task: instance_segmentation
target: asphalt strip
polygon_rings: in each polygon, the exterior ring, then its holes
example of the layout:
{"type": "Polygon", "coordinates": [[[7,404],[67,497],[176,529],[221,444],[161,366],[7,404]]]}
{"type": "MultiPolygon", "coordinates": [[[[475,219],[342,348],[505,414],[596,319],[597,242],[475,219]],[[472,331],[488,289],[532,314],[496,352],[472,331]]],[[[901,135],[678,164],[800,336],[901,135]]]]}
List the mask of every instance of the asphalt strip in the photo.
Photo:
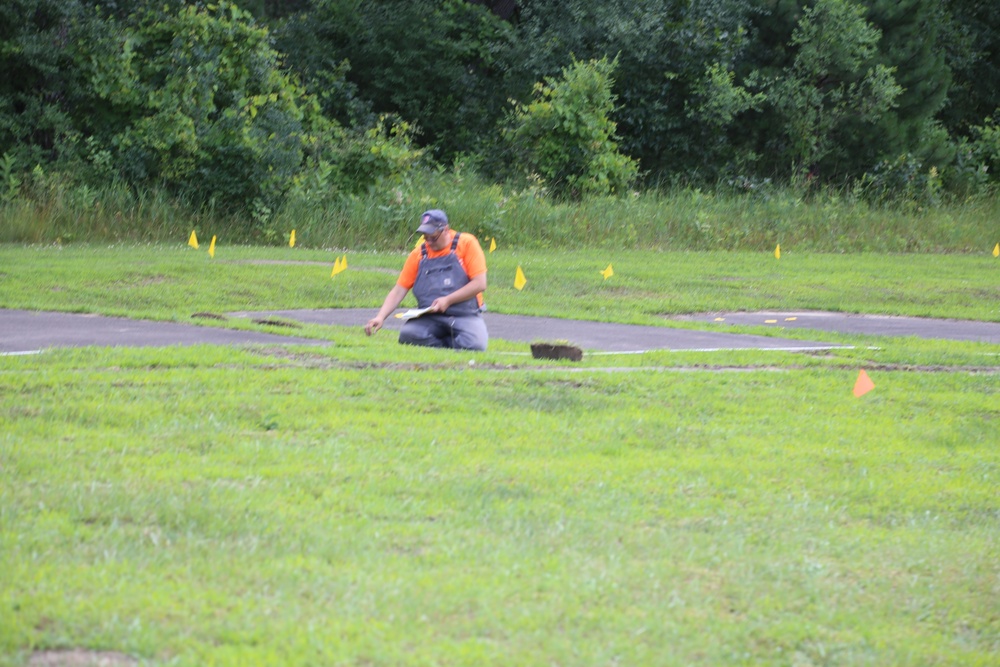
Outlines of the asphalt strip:
{"type": "MultiPolygon", "coordinates": [[[[766,336],[636,325],[562,319],[558,318],[501,314],[486,312],[484,316],[491,339],[530,343],[540,341],[567,341],[591,353],[598,352],[624,354],[639,354],[651,351],[669,350],[686,351],[714,351],[751,349],[801,352],[844,348],[849,346],[766,336]]],[[[303,310],[244,311],[229,313],[231,317],[257,319],[270,317],[312,324],[363,327],[377,310],[371,309],[317,309],[303,310]]],[[[384,328],[391,331],[402,327],[401,321],[391,316],[384,322],[384,328]]]]}
{"type": "MultiPolygon", "coordinates": [[[[974,341],[1000,344],[1000,323],[884,316],[867,316],[817,312],[711,313],[678,317],[672,319],[713,323],[718,329],[709,331],[489,313],[484,314],[491,338],[518,342],[567,341],[586,350],[588,354],[637,354],[664,350],[689,351],[760,350],[806,352],[845,348],[849,346],[760,335],[739,334],[726,331],[732,324],[804,329],[869,335],[906,336],[974,341]]],[[[85,314],[0,309],[0,356],[35,355],[48,348],[90,346],[131,347],[209,344],[226,345],[329,345],[328,341],[184,323],[141,320],[85,314]]],[[[229,312],[228,316],[255,319],[279,318],[298,322],[334,326],[363,327],[376,309],[315,309],[229,312]]],[[[390,316],[384,325],[389,331],[401,328],[401,321],[390,316]]]]}
{"type": "Polygon", "coordinates": [[[756,312],[737,312],[705,313],[670,317],[673,321],[709,323],[723,330],[734,325],[765,327],[777,329],[803,329],[853,334],[904,337],[909,336],[931,339],[940,339],[1000,344],[1000,323],[939,318],[913,317],[843,313],[823,311],[760,311],[756,312]]]}
{"type": "Polygon", "coordinates": [[[113,347],[160,347],[176,345],[215,344],[222,345],[271,344],[325,345],[327,341],[277,335],[264,332],[237,330],[181,323],[141,320],[85,314],[12,310],[0,310],[0,353],[8,356],[34,354],[47,348],[92,346],[113,347]]]}

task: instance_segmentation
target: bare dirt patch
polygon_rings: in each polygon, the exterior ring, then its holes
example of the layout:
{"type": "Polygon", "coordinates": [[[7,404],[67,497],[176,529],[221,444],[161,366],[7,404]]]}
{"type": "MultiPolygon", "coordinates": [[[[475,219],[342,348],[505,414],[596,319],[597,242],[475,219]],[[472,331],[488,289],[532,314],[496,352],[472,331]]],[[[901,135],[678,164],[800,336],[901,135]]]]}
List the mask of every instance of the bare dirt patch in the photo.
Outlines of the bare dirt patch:
{"type": "Polygon", "coordinates": [[[130,667],[139,664],[136,660],[122,653],[103,651],[92,651],[81,649],[71,649],[67,650],[52,650],[35,652],[28,660],[29,667],[130,667]]]}
{"type": "Polygon", "coordinates": [[[299,329],[303,326],[297,322],[275,318],[258,318],[251,321],[261,325],[270,326],[292,328],[299,329]]]}

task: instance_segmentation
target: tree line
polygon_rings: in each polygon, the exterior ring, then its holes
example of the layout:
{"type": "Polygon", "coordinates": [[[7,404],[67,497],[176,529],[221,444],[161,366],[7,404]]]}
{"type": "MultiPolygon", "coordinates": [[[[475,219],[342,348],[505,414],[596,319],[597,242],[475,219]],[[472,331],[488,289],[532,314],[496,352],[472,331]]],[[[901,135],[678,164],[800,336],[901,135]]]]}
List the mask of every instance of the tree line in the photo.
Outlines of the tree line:
{"type": "Polygon", "coordinates": [[[875,198],[890,199],[916,192],[963,196],[991,191],[1000,162],[1000,6],[990,0],[526,0],[514,3],[485,0],[263,0],[196,2],[177,0],[5,0],[0,11],[0,195],[9,199],[45,176],[96,184],[120,181],[136,188],[163,188],[188,201],[264,217],[291,198],[356,194],[413,168],[447,168],[459,161],[493,182],[540,185],[557,197],[586,197],[679,183],[750,190],[769,181],[812,187],[854,185],[875,198]]]}

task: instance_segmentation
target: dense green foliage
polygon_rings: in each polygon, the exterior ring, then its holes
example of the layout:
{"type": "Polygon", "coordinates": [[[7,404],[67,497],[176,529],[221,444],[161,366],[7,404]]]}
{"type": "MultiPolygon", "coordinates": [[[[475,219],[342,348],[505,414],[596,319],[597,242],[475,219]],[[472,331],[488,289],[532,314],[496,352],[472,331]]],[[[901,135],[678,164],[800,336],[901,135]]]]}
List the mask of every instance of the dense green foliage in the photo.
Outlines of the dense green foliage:
{"type": "Polygon", "coordinates": [[[95,10],[78,1],[48,5],[34,0],[16,0],[9,24],[19,26],[3,53],[10,76],[4,96],[0,139],[8,202],[21,193],[10,187],[12,177],[36,199],[50,197],[49,185],[66,183],[87,190],[118,182],[135,189],[162,189],[185,202],[223,213],[244,215],[246,231],[266,231],[271,214],[291,199],[311,196],[318,189],[354,193],[409,165],[420,153],[410,149],[406,124],[373,120],[370,126],[345,128],[322,113],[319,102],[282,63],[268,30],[235,4],[135,3],[130,10],[100,4],[95,10]],[[61,171],[62,177],[45,176],[50,171],[61,171]],[[17,175],[32,169],[31,179],[17,175]]]}
{"type": "Polygon", "coordinates": [[[903,89],[894,81],[892,69],[874,62],[880,32],[865,21],[863,8],[844,0],[819,0],[815,5],[804,10],[789,40],[792,62],[760,84],[781,130],[769,137],[765,147],[775,167],[785,164],[799,171],[809,171],[811,176],[829,166],[836,170],[852,157],[845,148],[860,127],[873,128],[895,104],[903,89]]]}
{"type": "Polygon", "coordinates": [[[463,165],[496,182],[532,173],[542,192],[583,197],[671,183],[752,191],[771,181],[798,187],[852,189],[878,203],[938,204],[943,198],[989,194],[996,183],[1000,10],[985,0],[646,0],[521,0],[512,15],[495,13],[489,0],[301,0],[297,1],[9,0],[0,7],[0,142],[4,200],[35,199],[55,186],[69,192],[118,184],[134,191],[162,191],[195,208],[244,219],[246,233],[274,236],[273,216],[290,207],[297,211],[376,191],[400,204],[413,169],[430,170],[463,165]],[[581,63],[616,63],[592,95],[567,103],[566,91],[583,89],[581,63]]]}
{"type": "Polygon", "coordinates": [[[561,78],[537,85],[535,98],[530,104],[516,106],[511,126],[504,135],[512,149],[514,163],[530,175],[538,174],[560,194],[577,197],[590,194],[603,195],[621,192],[631,184],[638,172],[635,162],[617,151],[616,125],[608,118],[613,110],[614,99],[611,93],[612,75],[616,64],[603,59],[587,63],[577,62],[563,70],[561,78]]]}
{"type": "Polygon", "coordinates": [[[684,0],[649,0],[638,5],[631,0],[609,0],[594,3],[587,0],[538,0],[523,2],[510,64],[512,76],[529,86],[570,64],[573,59],[616,58],[619,64],[613,92],[619,104],[612,118],[619,124],[621,150],[638,161],[652,181],[669,175],[695,179],[712,178],[736,155],[728,131],[740,113],[751,107],[745,92],[729,78],[747,43],[747,29],[751,6],[744,0],[712,0],[691,3],[684,0]]]}
{"type": "Polygon", "coordinates": [[[425,142],[440,156],[451,156],[476,144],[492,132],[507,100],[497,87],[502,85],[496,54],[506,51],[512,28],[480,6],[471,5],[461,0],[383,0],[379,2],[359,2],[355,0],[315,0],[313,10],[290,19],[280,32],[278,44],[289,53],[289,63],[308,78],[328,114],[346,124],[366,119],[365,113],[396,114],[418,127],[425,142]]]}
{"type": "Polygon", "coordinates": [[[14,0],[0,4],[0,127],[0,153],[9,154],[16,163],[29,168],[39,162],[51,162],[62,159],[67,137],[79,120],[72,117],[73,107],[87,89],[87,82],[83,80],[77,62],[81,56],[76,48],[76,39],[84,28],[81,24],[83,12],[78,3],[55,0],[14,0]]]}
{"type": "Polygon", "coordinates": [[[947,65],[952,73],[952,84],[948,90],[948,101],[941,115],[942,120],[950,132],[965,135],[970,127],[979,124],[983,118],[995,114],[1000,105],[1000,10],[1000,4],[987,0],[949,0],[946,5],[950,13],[950,20],[943,22],[942,43],[947,65]]]}
{"type": "Polygon", "coordinates": [[[96,61],[92,79],[107,109],[117,113],[119,131],[111,136],[110,144],[119,155],[124,178],[130,182],[159,181],[199,200],[217,201],[226,207],[251,202],[257,207],[275,205],[302,164],[304,148],[309,144],[308,100],[277,67],[278,54],[268,45],[267,31],[256,27],[246,14],[233,5],[222,3],[213,11],[201,11],[189,6],[177,12],[150,12],[141,16],[134,31],[123,40],[114,60],[96,61]]]}

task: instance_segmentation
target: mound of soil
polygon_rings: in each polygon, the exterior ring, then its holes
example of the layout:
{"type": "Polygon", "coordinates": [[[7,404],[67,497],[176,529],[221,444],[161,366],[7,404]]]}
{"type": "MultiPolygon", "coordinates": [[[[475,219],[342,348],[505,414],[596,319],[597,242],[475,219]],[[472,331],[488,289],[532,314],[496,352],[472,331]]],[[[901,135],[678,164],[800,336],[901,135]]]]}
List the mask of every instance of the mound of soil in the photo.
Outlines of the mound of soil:
{"type": "Polygon", "coordinates": [[[534,343],[530,345],[533,358],[538,359],[565,359],[573,361],[581,361],[583,357],[583,349],[569,344],[547,343],[534,343]]]}

